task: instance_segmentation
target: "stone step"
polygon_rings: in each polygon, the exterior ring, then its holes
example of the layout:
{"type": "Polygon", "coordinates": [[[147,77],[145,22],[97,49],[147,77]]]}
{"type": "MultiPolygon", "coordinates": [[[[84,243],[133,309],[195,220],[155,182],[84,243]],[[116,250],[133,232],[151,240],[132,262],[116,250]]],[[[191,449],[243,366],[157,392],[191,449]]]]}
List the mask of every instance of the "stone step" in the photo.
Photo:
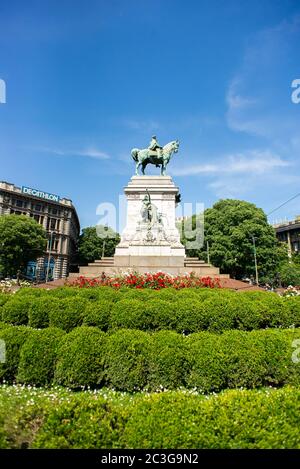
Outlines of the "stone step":
{"type": "Polygon", "coordinates": [[[185,266],[192,267],[211,267],[211,264],[210,264],[203,262],[189,262],[185,261],[184,264],[185,266]]]}
{"type": "Polygon", "coordinates": [[[114,261],[103,261],[99,260],[101,261],[96,261],[92,263],[89,263],[88,266],[112,266],[114,265],[114,261]]]}
{"type": "Polygon", "coordinates": [[[205,264],[207,263],[203,260],[197,259],[193,260],[185,259],[185,261],[183,262],[190,264],[205,264]]]}

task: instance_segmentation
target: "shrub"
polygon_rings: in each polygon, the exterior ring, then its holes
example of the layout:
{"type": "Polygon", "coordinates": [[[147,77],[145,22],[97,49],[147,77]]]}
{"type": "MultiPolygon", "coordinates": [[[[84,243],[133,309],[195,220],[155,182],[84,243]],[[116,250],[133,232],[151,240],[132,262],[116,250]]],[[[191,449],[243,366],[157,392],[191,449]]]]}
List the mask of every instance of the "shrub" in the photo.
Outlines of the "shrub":
{"type": "Polygon", "coordinates": [[[84,316],[83,323],[84,326],[95,326],[106,332],[110,325],[110,315],[113,304],[112,302],[105,300],[100,300],[98,301],[94,301],[88,304],[84,312],[84,316]]]}
{"type": "Polygon", "coordinates": [[[69,397],[67,401],[62,401],[58,407],[49,412],[45,422],[37,435],[33,444],[33,448],[49,449],[53,448],[68,449],[76,449],[92,448],[96,449],[107,448],[120,448],[121,437],[131,406],[122,404],[122,400],[109,400],[103,396],[99,395],[92,396],[88,394],[78,393],[69,397]]]}
{"type": "MultiPolygon", "coordinates": [[[[184,331],[193,332],[198,332],[207,329],[209,322],[209,316],[207,311],[204,307],[202,302],[199,301],[197,297],[193,294],[190,298],[188,295],[179,295],[179,299],[173,303],[174,329],[180,333],[184,331]]],[[[181,290],[182,292],[186,290],[181,290]]]]}
{"type": "Polygon", "coordinates": [[[79,298],[68,298],[66,299],[60,300],[60,310],[56,309],[50,311],[49,316],[49,320],[50,326],[54,327],[58,327],[68,332],[82,324],[84,316],[84,312],[87,305],[87,300],[79,298]]]}
{"type": "Polygon", "coordinates": [[[36,298],[32,299],[29,310],[29,326],[36,328],[44,328],[49,326],[49,316],[50,312],[54,312],[54,314],[59,315],[61,311],[61,304],[58,298],[53,298],[46,296],[36,298]]]}
{"type": "Polygon", "coordinates": [[[300,296],[294,296],[292,297],[287,297],[283,298],[283,302],[284,306],[287,311],[287,313],[289,320],[289,326],[295,325],[293,326],[298,327],[300,326],[300,296]]]}
{"type": "Polygon", "coordinates": [[[226,352],[222,344],[222,336],[206,332],[199,332],[201,333],[193,334],[186,338],[189,342],[189,352],[191,359],[190,371],[187,382],[189,388],[196,388],[204,392],[219,391],[225,388],[226,378],[225,370],[226,356],[226,352]]]}
{"type": "Polygon", "coordinates": [[[146,307],[145,303],[135,299],[124,299],[114,304],[114,305],[111,311],[111,328],[145,329],[151,328],[151,317],[149,322],[149,319],[145,313],[145,309],[146,307]]]}
{"type": "Polygon", "coordinates": [[[151,329],[155,330],[166,329],[176,330],[177,324],[176,310],[176,306],[175,302],[171,302],[162,300],[159,294],[159,299],[153,299],[148,301],[146,305],[145,311],[148,323],[151,329]]]}
{"type": "Polygon", "coordinates": [[[75,388],[87,386],[98,386],[103,383],[104,377],[104,362],[106,337],[103,332],[96,328],[83,326],[75,329],[62,339],[58,349],[58,358],[55,373],[55,383],[75,388]]]}
{"type": "Polygon", "coordinates": [[[119,301],[122,297],[122,296],[121,292],[110,287],[103,286],[101,287],[79,288],[77,288],[77,295],[81,298],[83,298],[94,301],[101,301],[103,300],[113,302],[119,301]]]}
{"type": "Polygon", "coordinates": [[[189,369],[189,359],[187,343],[187,339],[173,331],[159,331],[154,334],[149,357],[149,370],[148,385],[149,389],[155,390],[160,388],[175,389],[181,387],[186,386],[187,376],[189,369]]]}
{"type": "Polygon", "coordinates": [[[109,385],[116,389],[130,392],[142,389],[146,386],[148,378],[149,368],[149,357],[151,341],[151,336],[142,331],[134,330],[119,330],[108,337],[106,356],[107,376],[107,380],[109,385]]]}
{"type": "MultiPolygon", "coordinates": [[[[183,391],[171,391],[150,394],[126,395],[108,391],[104,393],[78,392],[74,393],[60,389],[45,390],[41,389],[29,389],[2,386],[0,390],[0,448],[19,448],[27,444],[30,448],[77,449],[81,448],[108,449],[112,448],[187,449],[234,449],[238,448],[261,449],[300,448],[298,425],[300,405],[300,389],[287,386],[279,390],[229,390],[217,395],[203,396],[183,391]]],[[[166,455],[170,462],[175,461],[172,453],[166,455]]]]}
{"type": "Polygon", "coordinates": [[[39,288],[27,287],[23,287],[25,288],[20,288],[17,292],[16,290],[15,296],[20,298],[27,297],[35,297],[35,298],[47,295],[48,292],[45,290],[39,288]]]}
{"type": "Polygon", "coordinates": [[[257,306],[256,302],[252,301],[246,297],[243,293],[237,293],[238,296],[232,298],[232,303],[234,319],[234,327],[238,329],[245,330],[259,329],[261,322],[261,314],[257,306]]]}
{"type": "Polygon", "coordinates": [[[116,290],[110,287],[104,286],[100,286],[102,287],[97,288],[99,297],[99,300],[103,300],[115,302],[120,301],[118,300],[122,299],[122,293],[118,290],[116,290]]]}
{"type": "Polygon", "coordinates": [[[48,292],[47,292],[49,296],[58,298],[63,299],[71,298],[75,297],[75,299],[80,291],[78,288],[74,288],[68,287],[62,286],[64,287],[59,287],[51,290],[48,292]]]}
{"type": "Polygon", "coordinates": [[[129,289],[128,291],[123,293],[122,300],[130,300],[132,299],[142,301],[148,301],[155,298],[157,296],[155,290],[147,289],[129,289]]]}
{"type": "Polygon", "coordinates": [[[196,396],[174,392],[154,394],[137,402],[132,411],[126,424],[123,436],[124,446],[128,448],[169,449],[196,449],[278,448],[300,448],[300,441],[298,427],[298,415],[300,407],[300,393],[298,389],[290,388],[268,392],[232,390],[206,399],[196,396]]]}
{"type": "Polygon", "coordinates": [[[267,330],[265,331],[252,331],[251,334],[255,339],[259,348],[264,361],[265,370],[266,368],[263,385],[280,386],[287,384],[300,384],[300,365],[292,362],[292,355],[294,350],[293,345],[293,340],[300,338],[300,331],[286,330],[267,330]]]}
{"type": "Polygon", "coordinates": [[[20,351],[21,347],[25,344],[26,340],[30,337],[36,332],[29,328],[24,326],[7,326],[6,328],[0,329],[0,339],[5,342],[6,356],[6,360],[4,363],[0,363],[0,382],[6,381],[12,383],[16,378],[20,355],[20,351]]]}
{"type": "Polygon", "coordinates": [[[221,340],[225,358],[223,371],[226,378],[225,388],[238,388],[240,387],[251,388],[262,386],[266,372],[264,360],[264,354],[259,342],[257,342],[252,334],[242,331],[235,330],[231,331],[228,331],[223,334],[221,340]]]}
{"type": "Polygon", "coordinates": [[[214,296],[203,301],[203,306],[204,316],[208,318],[208,330],[212,332],[222,332],[233,328],[235,319],[237,302],[234,297],[229,297],[226,295],[214,295],[214,296]]]}
{"type": "Polygon", "coordinates": [[[51,384],[53,380],[55,364],[57,357],[58,344],[65,332],[60,329],[54,328],[49,328],[38,331],[27,339],[26,343],[21,348],[19,365],[17,379],[20,382],[26,384],[31,384],[39,386],[43,386],[51,384]]]}
{"type": "Polygon", "coordinates": [[[10,298],[2,307],[2,320],[5,322],[16,325],[24,325],[28,324],[28,313],[30,308],[31,300],[30,296],[26,297],[19,297],[15,295],[10,298]]]}
{"type": "Polygon", "coordinates": [[[268,327],[288,327],[292,325],[289,316],[289,312],[286,303],[285,299],[281,298],[277,294],[269,293],[269,295],[261,298],[257,303],[256,301],[256,307],[261,315],[261,321],[260,326],[261,328],[268,327]]]}
{"type": "Polygon", "coordinates": [[[3,329],[10,327],[10,325],[6,323],[2,322],[0,322],[0,330],[3,329]]]}
{"type": "Polygon", "coordinates": [[[1,293],[0,291],[0,310],[1,312],[1,308],[11,297],[11,295],[7,293],[1,293]]]}
{"type": "Polygon", "coordinates": [[[177,298],[178,292],[176,289],[172,288],[165,288],[158,291],[155,291],[156,298],[160,299],[161,300],[170,302],[171,301],[175,301],[177,298]]]}

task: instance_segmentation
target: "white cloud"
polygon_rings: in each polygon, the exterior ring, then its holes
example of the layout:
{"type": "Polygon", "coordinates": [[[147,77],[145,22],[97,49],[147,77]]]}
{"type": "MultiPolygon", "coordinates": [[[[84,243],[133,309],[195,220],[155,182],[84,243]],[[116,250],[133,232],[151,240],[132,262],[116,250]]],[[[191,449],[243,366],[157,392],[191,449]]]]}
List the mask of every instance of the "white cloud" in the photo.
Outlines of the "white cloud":
{"type": "Polygon", "coordinates": [[[65,150],[65,149],[46,147],[39,147],[34,149],[37,151],[41,151],[46,153],[50,153],[59,156],[77,156],[93,158],[98,159],[109,159],[110,157],[108,154],[100,150],[95,147],[89,147],[81,149],[65,150]]]}
{"type": "Polygon", "coordinates": [[[273,153],[269,150],[252,150],[248,152],[231,155],[226,155],[223,157],[210,164],[201,164],[175,168],[171,171],[174,176],[187,176],[203,174],[214,176],[219,175],[233,174],[262,175],[273,170],[272,169],[290,166],[290,162],[284,160],[279,156],[273,153]]]}

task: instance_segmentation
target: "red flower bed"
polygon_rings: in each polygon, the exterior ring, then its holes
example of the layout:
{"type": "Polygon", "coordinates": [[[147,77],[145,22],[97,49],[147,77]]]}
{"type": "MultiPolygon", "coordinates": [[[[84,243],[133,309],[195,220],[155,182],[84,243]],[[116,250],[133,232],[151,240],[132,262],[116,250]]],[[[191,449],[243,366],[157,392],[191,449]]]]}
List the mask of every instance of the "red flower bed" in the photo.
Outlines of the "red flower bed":
{"type": "Polygon", "coordinates": [[[204,277],[198,277],[193,274],[173,277],[172,276],[162,272],[158,272],[156,273],[147,273],[143,274],[135,273],[130,273],[114,277],[110,277],[103,275],[99,278],[88,278],[81,276],[74,281],[68,282],[68,286],[83,288],[102,286],[109,286],[117,289],[124,286],[132,288],[148,288],[158,290],[168,287],[172,287],[178,289],[196,287],[201,288],[205,287],[210,288],[220,288],[220,282],[218,278],[204,277]]]}

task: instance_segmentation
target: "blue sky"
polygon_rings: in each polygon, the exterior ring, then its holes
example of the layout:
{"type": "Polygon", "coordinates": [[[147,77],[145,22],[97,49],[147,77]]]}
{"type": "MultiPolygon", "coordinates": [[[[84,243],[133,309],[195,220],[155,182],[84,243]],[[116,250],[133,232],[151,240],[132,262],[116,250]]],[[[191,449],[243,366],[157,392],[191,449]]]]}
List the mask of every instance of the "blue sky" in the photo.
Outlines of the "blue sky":
{"type": "MultiPolygon", "coordinates": [[[[118,203],[118,196],[135,171],[130,152],[132,147],[145,148],[154,132],[162,145],[178,137],[181,150],[170,163],[169,170],[180,190],[184,202],[203,202],[207,208],[220,198],[230,197],[251,201],[268,212],[300,191],[300,104],[291,102],[292,81],[300,77],[300,4],[298,0],[260,0],[256,1],[210,0],[56,0],[34,1],[0,0],[0,79],[6,80],[7,102],[0,105],[0,179],[40,189],[71,198],[77,208],[82,227],[97,224],[96,206],[102,202],[118,203]]],[[[270,220],[291,218],[300,213],[300,196],[271,215],[270,220]]]]}

